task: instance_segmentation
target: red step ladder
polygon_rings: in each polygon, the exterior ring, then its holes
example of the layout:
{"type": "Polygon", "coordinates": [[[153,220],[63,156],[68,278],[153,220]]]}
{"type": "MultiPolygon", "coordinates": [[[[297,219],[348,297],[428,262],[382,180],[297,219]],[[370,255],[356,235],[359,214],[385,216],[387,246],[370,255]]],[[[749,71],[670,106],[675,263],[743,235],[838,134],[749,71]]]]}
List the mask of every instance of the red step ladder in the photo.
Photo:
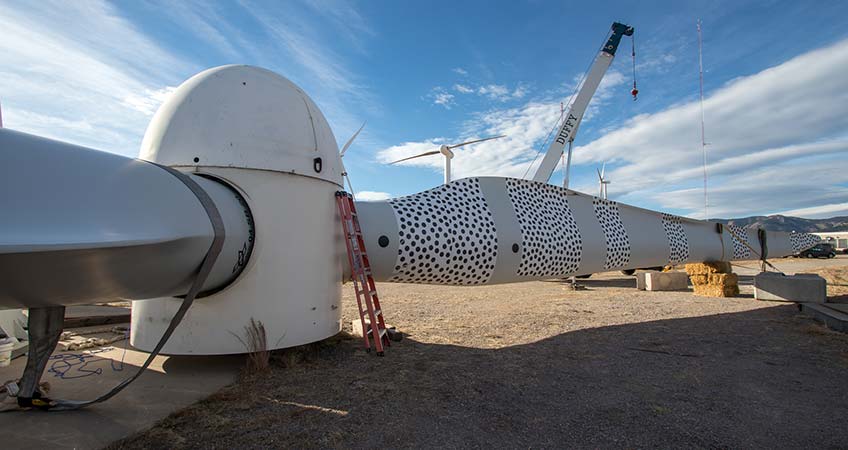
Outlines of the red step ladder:
{"type": "Polygon", "coordinates": [[[336,196],[337,205],[341,216],[346,247],[354,285],[362,328],[365,347],[368,353],[374,347],[378,356],[384,356],[384,348],[390,345],[389,338],[372,274],[369,260],[365,250],[365,245],[352,195],[344,191],[337,191],[336,196]]]}

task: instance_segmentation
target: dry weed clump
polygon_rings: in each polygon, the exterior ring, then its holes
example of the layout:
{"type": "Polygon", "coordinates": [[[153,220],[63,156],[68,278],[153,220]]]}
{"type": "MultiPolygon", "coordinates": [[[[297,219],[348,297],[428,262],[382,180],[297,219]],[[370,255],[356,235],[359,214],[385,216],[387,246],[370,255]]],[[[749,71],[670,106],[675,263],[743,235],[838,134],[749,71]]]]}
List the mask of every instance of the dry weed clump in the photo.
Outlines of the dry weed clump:
{"type": "Polygon", "coordinates": [[[245,333],[245,338],[235,335],[245,347],[247,351],[247,356],[246,365],[244,369],[244,375],[248,376],[258,374],[267,373],[270,369],[270,351],[268,350],[266,330],[262,322],[251,318],[249,324],[244,327],[245,333]]]}

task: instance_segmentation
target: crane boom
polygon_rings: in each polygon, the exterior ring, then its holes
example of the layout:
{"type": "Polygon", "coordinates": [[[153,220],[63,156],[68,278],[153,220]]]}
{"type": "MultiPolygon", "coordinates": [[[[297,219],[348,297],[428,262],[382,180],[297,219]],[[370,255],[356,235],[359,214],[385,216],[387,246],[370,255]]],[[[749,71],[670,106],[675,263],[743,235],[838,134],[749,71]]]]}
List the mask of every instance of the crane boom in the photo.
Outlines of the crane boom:
{"type": "Polygon", "coordinates": [[[611,28],[611,34],[606,43],[596,57],[583,83],[573,101],[567,108],[563,115],[563,120],[555,137],[548,148],[544,157],[534,174],[532,180],[540,182],[548,182],[563,152],[565,145],[572,141],[581,122],[590,101],[612,61],[622,36],[632,36],[634,29],[630,26],[615,22],[611,28]]]}

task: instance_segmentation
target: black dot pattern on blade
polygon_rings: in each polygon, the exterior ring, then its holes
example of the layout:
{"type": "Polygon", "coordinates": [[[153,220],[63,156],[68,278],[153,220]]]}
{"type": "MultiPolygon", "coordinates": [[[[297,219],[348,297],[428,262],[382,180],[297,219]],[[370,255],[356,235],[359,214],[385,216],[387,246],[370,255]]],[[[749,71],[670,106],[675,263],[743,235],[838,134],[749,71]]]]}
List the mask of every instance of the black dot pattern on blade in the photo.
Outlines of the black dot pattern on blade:
{"type": "Polygon", "coordinates": [[[796,252],[799,252],[808,249],[812,247],[820,242],[820,238],[817,236],[805,233],[791,233],[789,236],[791,248],[796,252]]]}
{"type": "Polygon", "coordinates": [[[614,269],[624,267],[629,264],[631,251],[629,238],[620,217],[618,204],[614,201],[601,199],[596,197],[593,201],[594,210],[605,236],[606,246],[606,259],[604,265],[604,269],[614,269]]]}
{"type": "Polygon", "coordinates": [[[670,249],[669,264],[678,264],[686,261],[689,257],[689,251],[688,240],[680,217],[663,213],[662,216],[662,223],[669,242],[670,249]]]}
{"type": "Polygon", "coordinates": [[[432,284],[471,285],[485,284],[491,276],[497,259],[497,235],[492,214],[482,194],[477,177],[455,181],[443,186],[405,197],[389,200],[398,221],[399,233],[399,248],[393,273],[389,281],[432,284]]]}
{"type": "Polygon", "coordinates": [[[746,230],[744,227],[735,225],[727,225],[727,228],[733,232],[731,233],[733,246],[733,259],[745,259],[749,258],[751,254],[750,249],[746,244],[751,244],[748,241],[748,235],[746,230]]]}
{"type": "Polygon", "coordinates": [[[559,277],[576,273],[580,264],[582,253],[582,241],[579,230],[568,203],[566,190],[549,184],[515,179],[506,179],[507,190],[520,226],[522,236],[520,264],[516,273],[520,276],[543,277],[559,277]]]}

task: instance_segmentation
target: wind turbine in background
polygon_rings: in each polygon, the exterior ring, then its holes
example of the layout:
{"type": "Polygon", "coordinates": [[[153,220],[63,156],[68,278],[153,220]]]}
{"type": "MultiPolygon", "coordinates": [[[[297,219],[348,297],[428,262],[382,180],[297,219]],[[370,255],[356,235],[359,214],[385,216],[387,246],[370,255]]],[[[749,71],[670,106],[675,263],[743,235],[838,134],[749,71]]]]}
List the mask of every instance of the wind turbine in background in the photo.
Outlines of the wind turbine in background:
{"type": "Polygon", "coordinates": [[[500,135],[491,137],[464,142],[459,144],[449,145],[441,145],[438,150],[431,151],[398,160],[390,163],[390,165],[396,164],[405,161],[421,157],[439,154],[444,155],[444,184],[448,184],[451,180],[451,160],[454,156],[452,149],[471,144],[502,138],[507,135],[500,135]]]}
{"type": "Polygon", "coordinates": [[[356,138],[365,126],[367,121],[362,124],[362,126],[352,136],[345,144],[339,153],[341,163],[342,175],[347,182],[351,195],[354,195],[354,191],[347,172],[343,162],[343,158],[346,152],[356,138]]]}
{"type": "Polygon", "coordinates": [[[605,161],[603,165],[601,170],[596,169],[598,174],[599,184],[599,197],[605,200],[607,199],[607,186],[611,182],[603,177],[605,177],[605,161]]]}

